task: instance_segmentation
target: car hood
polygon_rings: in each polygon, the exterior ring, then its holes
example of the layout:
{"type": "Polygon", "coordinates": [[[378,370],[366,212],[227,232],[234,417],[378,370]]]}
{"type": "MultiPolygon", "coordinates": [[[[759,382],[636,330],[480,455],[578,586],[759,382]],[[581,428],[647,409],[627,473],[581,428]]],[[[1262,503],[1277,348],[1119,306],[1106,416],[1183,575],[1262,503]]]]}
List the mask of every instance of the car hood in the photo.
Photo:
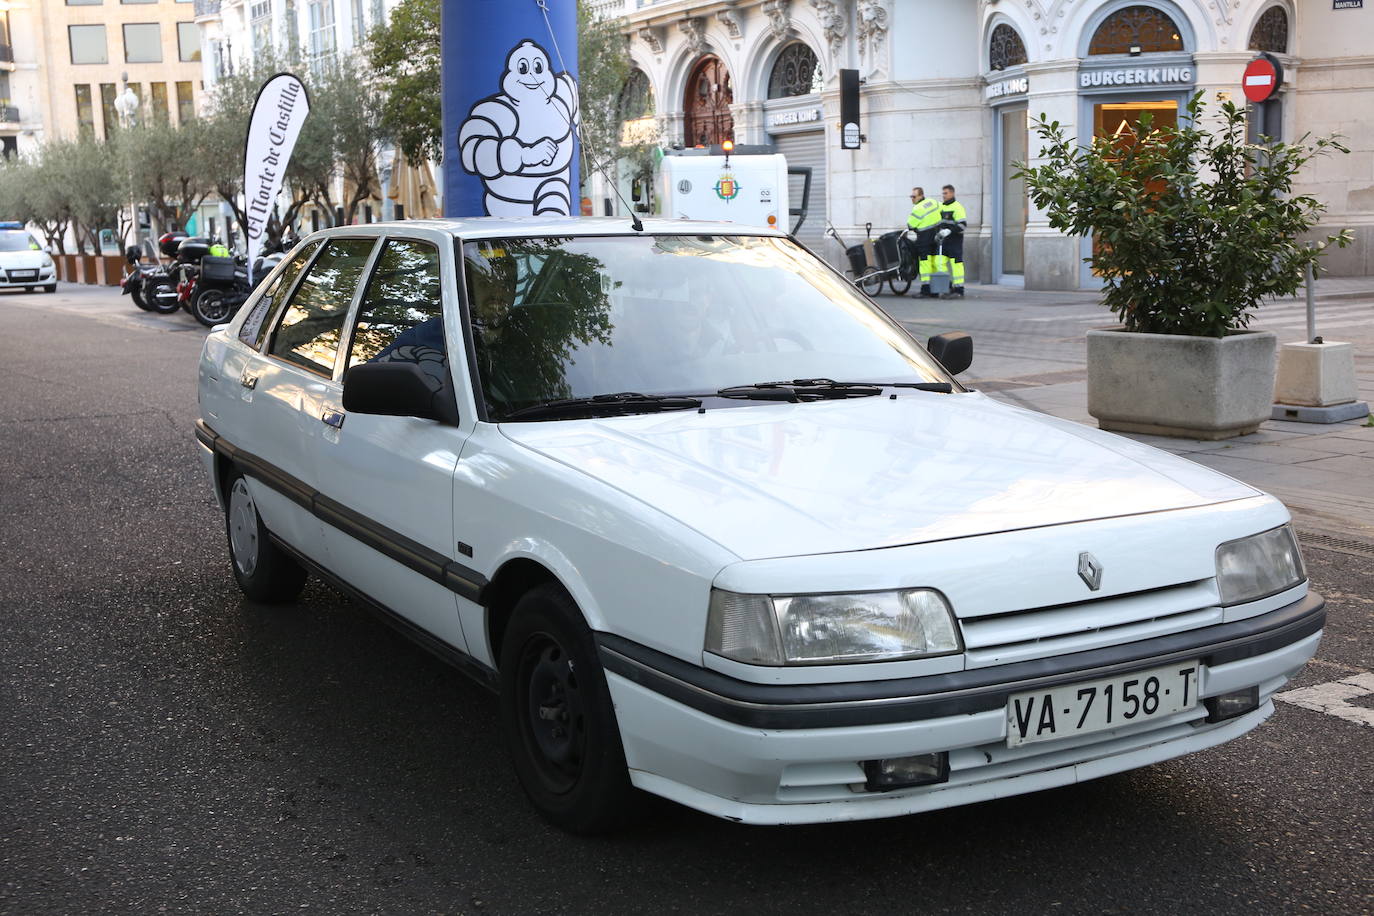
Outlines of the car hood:
{"type": "Polygon", "coordinates": [[[1189,507],[1254,496],[1257,491],[1228,477],[1159,450],[1088,427],[1001,404],[979,394],[924,393],[800,404],[771,404],[604,419],[502,424],[501,430],[511,440],[633,496],[748,559],[863,550],[1189,507]]]}
{"type": "Polygon", "coordinates": [[[44,262],[44,255],[43,251],[28,250],[0,252],[0,268],[9,269],[36,269],[42,267],[44,262]]]}

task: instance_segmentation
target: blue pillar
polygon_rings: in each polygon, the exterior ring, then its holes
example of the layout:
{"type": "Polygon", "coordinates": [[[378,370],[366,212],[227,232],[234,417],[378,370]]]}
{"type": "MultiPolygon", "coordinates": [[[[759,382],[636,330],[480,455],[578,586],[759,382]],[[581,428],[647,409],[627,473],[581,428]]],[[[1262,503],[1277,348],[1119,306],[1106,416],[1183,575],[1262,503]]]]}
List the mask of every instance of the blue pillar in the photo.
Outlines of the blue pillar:
{"type": "Polygon", "coordinates": [[[442,0],[441,13],[444,209],[446,216],[573,214],[578,213],[578,176],[577,27],[576,0],[442,0]]]}

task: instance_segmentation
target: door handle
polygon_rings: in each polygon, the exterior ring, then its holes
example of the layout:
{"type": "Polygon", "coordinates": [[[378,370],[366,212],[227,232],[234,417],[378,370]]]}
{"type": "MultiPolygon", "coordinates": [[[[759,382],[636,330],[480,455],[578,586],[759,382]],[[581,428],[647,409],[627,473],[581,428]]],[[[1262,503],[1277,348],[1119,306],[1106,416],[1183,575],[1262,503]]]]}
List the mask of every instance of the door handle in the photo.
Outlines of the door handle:
{"type": "Polygon", "coordinates": [[[240,382],[242,387],[248,389],[255,389],[258,380],[258,376],[252,375],[245,371],[241,376],[240,382]]]}
{"type": "Polygon", "coordinates": [[[321,421],[327,425],[335,429],[341,429],[346,415],[342,411],[330,410],[325,410],[321,416],[321,421]]]}

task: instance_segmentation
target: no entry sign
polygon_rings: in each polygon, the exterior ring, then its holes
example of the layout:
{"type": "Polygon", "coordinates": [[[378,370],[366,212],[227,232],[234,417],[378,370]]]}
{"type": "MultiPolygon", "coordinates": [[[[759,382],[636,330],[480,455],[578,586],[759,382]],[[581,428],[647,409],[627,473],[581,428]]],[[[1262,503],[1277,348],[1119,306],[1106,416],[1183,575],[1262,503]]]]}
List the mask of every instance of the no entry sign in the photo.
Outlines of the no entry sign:
{"type": "Polygon", "coordinates": [[[1277,60],[1270,55],[1266,54],[1248,63],[1243,76],[1243,93],[1250,102],[1260,103],[1271,97],[1280,87],[1282,80],[1282,69],[1277,60]]]}

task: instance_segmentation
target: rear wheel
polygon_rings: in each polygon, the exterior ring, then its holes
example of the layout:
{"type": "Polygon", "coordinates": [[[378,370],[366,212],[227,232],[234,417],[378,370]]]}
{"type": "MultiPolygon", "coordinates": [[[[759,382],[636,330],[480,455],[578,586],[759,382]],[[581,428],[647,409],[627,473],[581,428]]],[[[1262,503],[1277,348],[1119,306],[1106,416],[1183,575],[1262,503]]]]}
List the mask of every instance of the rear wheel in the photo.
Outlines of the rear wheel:
{"type": "Polygon", "coordinates": [[[635,812],[636,793],[631,785],[605,675],[599,663],[592,635],[571,597],[555,583],[532,589],[517,602],[501,648],[500,669],[502,728],[521,786],[543,818],[573,833],[593,834],[607,832],[631,822],[635,812]]]}
{"type": "Polygon", "coordinates": [[[226,530],[234,576],[244,594],[252,600],[261,603],[285,603],[295,600],[304,585],[307,573],[294,559],[272,541],[258,513],[250,490],[242,474],[235,472],[229,483],[226,501],[226,530]]]}
{"type": "Polygon", "coordinates": [[[206,289],[192,299],[192,312],[197,321],[209,328],[227,322],[232,315],[233,310],[224,291],[219,289],[206,289]]]}
{"type": "Polygon", "coordinates": [[[168,280],[154,282],[145,286],[145,298],[153,311],[162,314],[170,314],[176,312],[180,307],[175,285],[168,280]]]}
{"type": "Polygon", "coordinates": [[[145,311],[152,311],[152,308],[145,297],[142,289],[137,287],[130,290],[131,299],[138,308],[145,311]]]}

